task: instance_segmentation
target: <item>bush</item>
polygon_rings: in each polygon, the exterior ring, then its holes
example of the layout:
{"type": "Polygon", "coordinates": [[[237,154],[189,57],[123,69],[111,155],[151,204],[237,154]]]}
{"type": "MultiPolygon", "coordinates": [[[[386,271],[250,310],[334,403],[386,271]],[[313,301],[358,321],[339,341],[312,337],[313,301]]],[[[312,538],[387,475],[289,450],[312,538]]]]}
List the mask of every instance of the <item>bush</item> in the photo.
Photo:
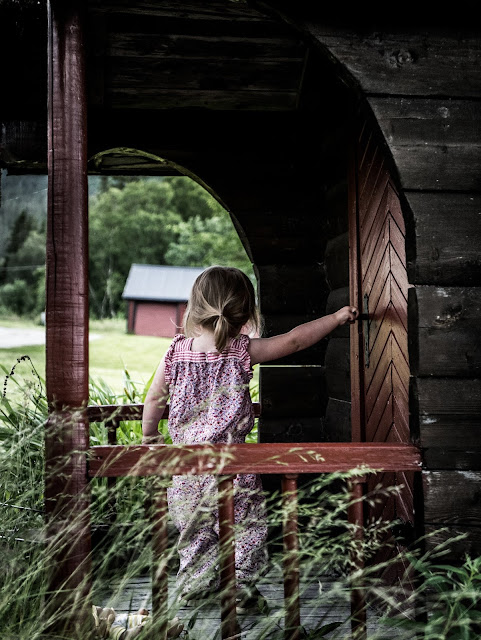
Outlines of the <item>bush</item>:
{"type": "Polygon", "coordinates": [[[18,315],[23,315],[31,313],[34,310],[36,301],[29,286],[25,280],[19,279],[11,283],[8,283],[0,286],[0,303],[7,311],[12,312],[18,315]]]}

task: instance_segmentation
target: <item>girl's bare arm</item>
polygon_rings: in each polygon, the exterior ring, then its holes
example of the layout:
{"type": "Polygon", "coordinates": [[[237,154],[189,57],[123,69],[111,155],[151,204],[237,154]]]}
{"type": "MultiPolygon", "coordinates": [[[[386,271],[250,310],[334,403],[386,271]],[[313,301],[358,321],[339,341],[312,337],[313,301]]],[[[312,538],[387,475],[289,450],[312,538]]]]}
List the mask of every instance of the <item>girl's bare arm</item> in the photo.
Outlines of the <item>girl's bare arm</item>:
{"type": "Polygon", "coordinates": [[[352,306],[346,306],[333,313],[298,326],[286,333],[269,338],[251,338],[249,350],[252,365],[259,363],[278,359],[313,345],[326,336],[339,326],[348,322],[353,323],[359,314],[357,308],[352,306]]]}
{"type": "Polygon", "coordinates": [[[147,394],[145,400],[142,418],[142,429],[143,437],[142,442],[145,444],[163,444],[163,438],[158,429],[158,425],[164,411],[168,397],[168,387],[165,378],[165,362],[163,358],[155,374],[154,378],[147,394]]]}

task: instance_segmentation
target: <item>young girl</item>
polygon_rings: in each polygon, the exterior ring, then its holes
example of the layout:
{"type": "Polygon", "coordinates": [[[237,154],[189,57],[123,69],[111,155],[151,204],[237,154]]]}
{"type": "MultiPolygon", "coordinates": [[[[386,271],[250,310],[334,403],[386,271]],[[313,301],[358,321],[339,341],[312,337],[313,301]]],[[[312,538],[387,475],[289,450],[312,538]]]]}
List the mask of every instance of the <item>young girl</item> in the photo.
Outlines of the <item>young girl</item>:
{"type": "MultiPolygon", "coordinates": [[[[346,306],[332,314],[298,326],[287,333],[269,338],[249,338],[248,333],[258,333],[259,319],[252,283],[242,271],[234,268],[214,266],[205,270],[195,281],[184,318],[185,335],[176,335],[160,364],[145,400],[142,425],[144,443],[162,443],[158,425],[167,400],[170,394],[168,429],[174,444],[215,443],[244,443],[255,422],[249,388],[253,365],[280,358],[313,345],[339,326],[356,319],[359,311],[354,307],[346,306]]],[[[182,596],[187,600],[202,597],[218,587],[217,563],[218,531],[216,477],[207,475],[197,476],[173,476],[173,486],[168,491],[169,511],[179,532],[178,551],[180,558],[178,581],[182,596]]],[[[260,476],[241,473],[234,481],[235,490],[234,505],[236,526],[235,557],[239,610],[257,602],[259,594],[255,586],[257,579],[266,566],[266,516],[260,476]]]]}

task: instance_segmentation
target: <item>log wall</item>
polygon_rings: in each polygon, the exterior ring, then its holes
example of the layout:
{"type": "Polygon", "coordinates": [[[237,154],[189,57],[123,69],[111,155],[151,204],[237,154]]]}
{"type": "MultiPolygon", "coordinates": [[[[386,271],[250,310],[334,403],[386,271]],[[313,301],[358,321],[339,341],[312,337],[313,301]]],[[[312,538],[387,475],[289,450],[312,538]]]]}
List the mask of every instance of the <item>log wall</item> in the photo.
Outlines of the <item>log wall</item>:
{"type": "Polygon", "coordinates": [[[481,505],[476,485],[479,481],[479,460],[481,456],[481,333],[478,328],[481,306],[481,139],[480,84],[481,41],[478,34],[446,28],[379,29],[364,27],[356,31],[300,21],[298,25],[344,69],[345,78],[376,117],[397,174],[408,214],[406,243],[410,284],[409,329],[411,372],[411,429],[424,451],[425,524],[428,533],[447,524],[448,532],[433,537],[433,542],[463,532],[468,538],[453,548],[453,556],[459,557],[460,548],[479,555],[481,548],[481,505]]]}

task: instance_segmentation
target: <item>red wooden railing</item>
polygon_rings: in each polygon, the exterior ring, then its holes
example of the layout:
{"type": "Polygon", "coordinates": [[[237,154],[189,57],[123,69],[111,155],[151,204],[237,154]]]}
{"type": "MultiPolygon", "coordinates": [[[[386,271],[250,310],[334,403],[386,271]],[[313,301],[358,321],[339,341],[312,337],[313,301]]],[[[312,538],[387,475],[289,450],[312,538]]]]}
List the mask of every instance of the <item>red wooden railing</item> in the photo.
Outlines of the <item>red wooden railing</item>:
{"type": "MultiPolygon", "coordinates": [[[[186,474],[216,474],[219,480],[219,519],[222,640],[236,636],[237,628],[235,601],[235,560],[233,540],[234,522],[233,495],[233,478],[237,473],[282,474],[282,498],[285,517],[283,528],[284,556],[285,640],[300,640],[300,616],[297,501],[297,479],[299,474],[314,473],[346,472],[361,466],[381,471],[421,471],[421,456],[417,447],[407,444],[367,443],[261,443],[257,444],[147,445],[115,446],[115,428],[121,421],[141,419],[143,404],[119,406],[89,406],[86,413],[90,422],[106,422],[110,445],[91,447],[88,452],[88,477],[106,477],[112,479],[122,476],[156,476],[167,477],[186,474]]],[[[167,506],[166,489],[159,485],[155,499],[155,519],[153,529],[153,545],[154,567],[161,567],[153,571],[152,591],[153,615],[161,627],[161,637],[166,634],[168,600],[167,595],[167,506]]],[[[366,631],[365,603],[362,589],[357,588],[352,591],[351,603],[353,626],[357,638],[365,637],[366,631]]],[[[353,501],[348,514],[349,520],[357,525],[357,536],[362,538],[363,516],[362,491],[366,478],[359,475],[353,483],[353,501]]],[[[255,414],[260,416],[260,404],[254,404],[255,414]]],[[[162,418],[169,416],[167,407],[162,418]]]]}

